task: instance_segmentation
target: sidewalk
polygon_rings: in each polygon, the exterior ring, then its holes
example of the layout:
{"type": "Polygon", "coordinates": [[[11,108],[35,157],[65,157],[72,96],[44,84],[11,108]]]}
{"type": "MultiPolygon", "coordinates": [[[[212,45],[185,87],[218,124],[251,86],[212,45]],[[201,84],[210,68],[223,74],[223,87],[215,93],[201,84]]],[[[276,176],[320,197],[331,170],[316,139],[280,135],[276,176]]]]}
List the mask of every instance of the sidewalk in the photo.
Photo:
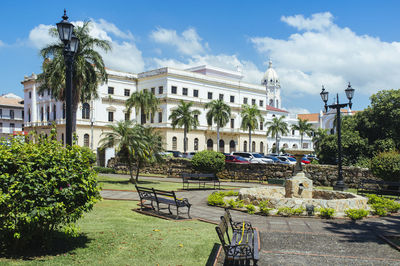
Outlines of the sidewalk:
{"type": "MultiPolygon", "coordinates": [[[[318,218],[292,218],[251,215],[237,211],[231,211],[234,220],[240,221],[244,220],[249,221],[260,230],[261,248],[259,265],[319,265],[323,264],[336,265],[400,265],[400,252],[390,246],[380,238],[380,235],[395,234],[400,235],[400,216],[396,216],[381,218],[370,218],[354,223],[346,219],[325,220],[318,218]]],[[[191,212],[192,217],[218,222],[220,217],[224,212],[223,208],[207,206],[207,196],[215,190],[193,190],[184,192],[178,192],[177,196],[188,198],[192,205],[191,212]]],[[[138,200],[137,192],[105,190],[101,192],[102,197],[107,199],[138,200]]],[[[148,179],[164,181],[180,182],[180,179],[168,178],[141,177],[141,179],[148,179]]],[[[235,183],[223,183],[240,187],[256,186],[261,184],[235,183]]]]}

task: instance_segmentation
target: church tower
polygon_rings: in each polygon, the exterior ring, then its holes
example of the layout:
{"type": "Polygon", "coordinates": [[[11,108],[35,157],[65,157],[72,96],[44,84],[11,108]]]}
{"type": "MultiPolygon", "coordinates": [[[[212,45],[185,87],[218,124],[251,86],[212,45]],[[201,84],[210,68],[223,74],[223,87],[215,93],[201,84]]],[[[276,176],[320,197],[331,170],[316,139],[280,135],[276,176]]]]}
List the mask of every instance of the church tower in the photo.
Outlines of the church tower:
{"type": "Polygon", "coordinates": [[[272,67],[272,62],[270,59],[269,64],[269,66],[262,79],[261,84],[265,86],[266,88],[266,101],[267,105],[277,108],[281,109],[281,104],[280,87],[281,89],[279,78],[276,72],[272,67]]]}

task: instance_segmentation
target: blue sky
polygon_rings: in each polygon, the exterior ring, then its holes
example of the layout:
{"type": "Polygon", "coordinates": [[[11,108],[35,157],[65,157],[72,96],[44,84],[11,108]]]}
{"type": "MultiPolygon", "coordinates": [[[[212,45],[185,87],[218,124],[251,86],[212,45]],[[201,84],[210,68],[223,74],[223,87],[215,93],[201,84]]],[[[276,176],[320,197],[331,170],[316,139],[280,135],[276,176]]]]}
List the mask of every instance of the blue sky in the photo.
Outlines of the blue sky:
{"type": "Polygon", "coordinates": [[[400,46],[398,30],[400,26],[400,4],[396,1],[228,1],[64,1],[17,1],[5,0],[2,5],[0,40],[0,94],[11,92],[23,96],[23,88],[20,82],[26,74],[40,73],[42,60],[39,55],[39,48],[52,41],[47,34],[48,28],[59,21],[65,7],[71,22],[78,23],[87,20],[93,20],[92,35],[107,39],[112,43],[113,51],[104,56],[107,66],[114,69],[136,73],[159,67],[170,66],[183,68],[205,64],[232,69],[240,68],[245,76],[245,80],[254,83],[259,83],[268,65],[269,57],[281,79],[283,108],[299,113],[318,112],[323,108],[319,93],[323,84],[332,95],[339,92],[340,99],[345,100],[344,89],[350,80],[355,91],[353,110],[360,110],[368,106],[370,96],[380,90],[398,88],[400,83],[400,46]]]}

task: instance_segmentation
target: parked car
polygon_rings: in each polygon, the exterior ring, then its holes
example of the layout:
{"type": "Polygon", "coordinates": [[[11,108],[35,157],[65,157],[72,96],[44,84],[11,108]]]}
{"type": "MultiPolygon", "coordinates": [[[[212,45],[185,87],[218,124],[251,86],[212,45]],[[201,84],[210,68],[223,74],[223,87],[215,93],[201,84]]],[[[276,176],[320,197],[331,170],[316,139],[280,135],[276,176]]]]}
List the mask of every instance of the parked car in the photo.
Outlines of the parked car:
{"type": "Polygon", "coordinates": [[[250,163],[249,161],[244,158],[240,156],[232,155],[226,155],[225,162],[234,163],[248,163],[246,164],[250,163]]]}
{"type": "Polygon", "coordinates": [[[286,156],[278,156],[277,158],[279,159],[286,164],[296,164],[296,161],[295,158],[294,161],[290,160],[292,159],[294,158],[288,157],[286,156]],[[291,158],[291,159],[288,159],[290,158],[291,158]]]}
{"type": "Polygon", "coordinates": [[[265,158],[261,155],[257,153],[243,152],[232,152],[231,155],[235,155],[240,156],[244,158],[251,163],[273,163],[273,160],[271,159],[265,158]]]}
{"type": "Polygon", "coordinates": [[[169,150],[165,152],[169,152],[173,154],[173,157],[178,157],[182,158],[183,156],[183,154],[179,151],[175,151],[169,150]]]}
{"type": "Polygon", "coordinates": [[[308,159],[305,155],[304,158],[303,156],[301,162],[304,164],[310,164],[311,163],[309,159],[308,161],[308,159]]]}
{"type": "Polygon", "coordinates": [[[197,153],[195,152],[185,152],[187,153],[183,153],[183,157],[185,158],[192,159],[192,157],[197,153]]]}
{"type": "Polygon", "coordinates": [[[281,159],[280,161],[276,156],[271,156],[267,155],[263,157],[269,159],[273,160],[274,163],[281,163],[281,159]]]}

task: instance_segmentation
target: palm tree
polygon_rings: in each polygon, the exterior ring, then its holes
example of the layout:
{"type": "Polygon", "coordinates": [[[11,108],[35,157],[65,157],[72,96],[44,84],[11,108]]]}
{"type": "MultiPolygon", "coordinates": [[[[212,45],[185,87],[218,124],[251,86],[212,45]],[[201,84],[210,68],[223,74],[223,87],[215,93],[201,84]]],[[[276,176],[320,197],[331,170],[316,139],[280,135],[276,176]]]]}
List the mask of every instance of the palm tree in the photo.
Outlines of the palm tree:
{"type": "MultiPolygon", "coordinates": [[[[98,97],[97,89],[99,84],[107,83],[107,75],[102,57],[98,52],[99,49],[108,52],[111,48],[109,41],[94,38],[89,35],[89,30],[90,22],[86,22],[81,26],[76,26],[74,30],[76,36],[80,40],[78,49],[74,56],[73,73],[72,108],[72,133],[76,128],[76,115],[79,102],[83,103],[98,97]]],[[[39,92],[46,90],[50,91],[53,97],[60,101],[64,101],[65,97],[65,76],[66,68],[63,55],[64,49],[64,45],[61,41],[55,44],[51,44],[45,48],[41,49],[40,53],[44,60],[42,67],[43,73],[38,76],[39,92]]],[[[58,37],[57,29],[54,28],[49,31],[50,36],[58,37]]]]}
{"type": "MultiPolygon", "coordinates": [[[[271,134],[272,137],[275,137],[275,140],[276,146],[278,142],[278,138],[279,134],[283,135],[288,133],[288,124],[284,121],[285,117],[286,116],[282,116],[278,118],[274,117],[272,120],[265,123],[265,126],[269,126],[268,127],[266,134],[268,136],[271,134]]],[[[279,147],[277,147],[277,152],[279,155],[279,147]]]]}
{"type": "Polygon", "coordinates": [[[136,114],[136,116],[138,116],[139,108],[141,112],[141,124],[144,124],[149,117],[154,117],[154,115],[157,110],[159,103],[159,101],[154,94],[146,90],[142,90],[142,91],[132,93],[130,97],[126,102],[126,106],[128,110],[128,113],[130,113],[132,108],[135,108],[136,114]]]}
{"type": "Polygon", "coordinates": [[[328,129],[325,129],[319,128],[315,131],[313,139],[314,146],[314,150],[317,151],[321,142],[327,135],[328,129]]]}
{"type": "Polygon", "coordinates": [[[292,130],[298,130],[300,134],[301,138],[300,143],[300,147],[303,147],[303,138],[304,134],[311,136],[313,131],[314,131],[311,124],[307,122],[309,121],[306,119],[303,120],[299,118],[298,120],[298,124],[293,124],[291,127],[292,130]]]}
{"type": "Polygon", "coordinates": [[[187,134],[192,128],[196,129],[199,124],[198,118],[196,117],[202,113],[198,110],[191,110],[193,103],[191,102],[186,103],[182,100],[181,99],[180,104],[176,109],[172,111],[171,116],[170,114],[169,118],[172,122],[172,126],[174,130],[177,126],[179,127],[183,127],[184,129],[184,152],[188,151],[187,150],[187,134]]]}
{"type": "Polygon", "coordinates": [[[99,143],[102,148],[107,148],[116,147],[116,150],[119,157],[123,159],[127,162],[131,178],[130,180],[133,184],[135,181],[133,175],[133,171],[135,160],[135,156],[139,155],[144,156],[146,149],[147,145],[143,137],[143,131],[141,126],[136,124],[132,121],[120,121],[115,124],[108,125],[109,131],[102,134],[104,136],[99,143]]]}
{"type": "Polygon", "coordinates": [[[261,112],[256,105],[254,105],[250,106],[246,104],[242,106],[241,116],[242,120],[241,127],[242,130],[248,130],[249,132],[249,151],[252,152],[251,147],[251,132],[258,128],[259,121],[263,123],[264,119],[261,114],[261,112]]]}
{"type": "Polygon", "coordinates": [[[207,122],[210,127],[214,122],[217,126],[217,146],[219,147],[220,136],[219,132],[221,127],[225,126],[229,121],[231,113],[231,108],[223,101],[219,99],[218,100],[214,100],[210,102],[209,102],[205,105],[205,109],[209,109],[209,110],[206,115],[207,122]]]}

